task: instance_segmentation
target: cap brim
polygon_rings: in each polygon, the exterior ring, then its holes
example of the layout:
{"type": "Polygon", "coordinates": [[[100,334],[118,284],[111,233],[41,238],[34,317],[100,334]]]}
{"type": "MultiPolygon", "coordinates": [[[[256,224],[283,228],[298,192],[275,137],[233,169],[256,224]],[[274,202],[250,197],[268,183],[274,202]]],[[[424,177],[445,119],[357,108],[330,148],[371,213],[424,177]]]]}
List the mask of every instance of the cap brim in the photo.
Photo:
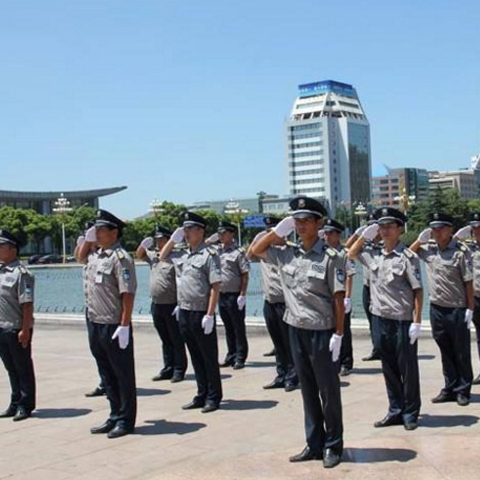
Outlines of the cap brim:
{"type": "Polygon", "coordinates": [[[0,238],[0,245],[8,244],[12,245],[17,246],[17,243],[14,242],[8,239],[4,238],[0,238]]]}
{"type": "Polygon", "coordinates": [[[155,239],[166,238],[170,238],[171,235],[170,235],[163,233],[158,233],[157,234],[156,233],[154,237],[155,239]]]}
{"type": "Polygon", "coordinates": [[[395,223],[403,225],[404,223],[404,221],[398,218],[394,217],[383,217],[379,219],[378,220],[377,224],[382,224],[395,223]]]}
{"type": "Polygon", "coordinates": [[[202,224],[202,223],[189,220],[183,222],[183,227],[190,227],[197,226],[202,228],[206,228],[206,225],[202,224]]]}
{"type": "Polygon", "coordinates": [[[432,228],[450,227],[454,227],[453,226],[450,222],[437,221],[433,221],[429,223],[429,227],[432,228]]]}
{"type": "Polygon", "coordinates": [[[342,230],[339,229],[335,227],[331,226],[324,226],[323,229],[326,232],[333,232],[342,233],[342,230]]]}
{"type": "Polygon", "coordinates": [[[296,219],[307,218],[311,217],[318,218],[323,218],[323,215],[319,212],[308,210],[299,210],[294,212],[293,212],[292,216],[296,219]]]}
{"type": "Polygon", "coordinates": [[[480,221],[471,221],[470,223],[469,221],[469,226],[473,227],[474,228],[480,227],[480,221]]]}
{"type": "Polygon", "coordinates": [[[108,227],[116,229],[122,228],[119,225],[109,221],[105,220],[97,220],[94,225],[94,227],[108,227]]]}
{"type": "Polygon", "coordinates": [[[369,220],[367,223],[368,226],[375,224],[378,224],[378,220],[369,220]]]}

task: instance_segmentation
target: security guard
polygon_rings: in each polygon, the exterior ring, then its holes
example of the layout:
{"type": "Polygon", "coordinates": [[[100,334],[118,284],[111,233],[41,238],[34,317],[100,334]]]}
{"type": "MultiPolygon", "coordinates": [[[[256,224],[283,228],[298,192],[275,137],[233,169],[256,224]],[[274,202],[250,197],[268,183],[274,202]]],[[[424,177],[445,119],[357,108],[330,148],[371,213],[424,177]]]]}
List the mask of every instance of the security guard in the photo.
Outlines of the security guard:
{"type": "MultiPolygon", "coordinates": [[[[345,308],[344,331],[340,355],[339,365],[340,371],[340,376],[348,376],[351,372],[354,364],[351,325],[351,311],[352,309],[351,300],[353,285],[353,277],[356,273],[355,262],[352,260],[346,260],[346,288],[344,302],[345,308]]],[[[340,256],[346,257],[346,251],[341,244],[341,236],[345,229],[341,223],[329,217],[325,223],[323,229],[323,233],[326,244],[339,252],[340,256]]]]}
{"type": "Polygon", "coordinates": [[[150,237],[145,238],[141,243],[136,252],[137,258],[144,259],[151,267],[150,280],[150,286],[152,302],[151,311],[155,327],[162,342],[164,366],[157,375],[152,378],[153,381],[164,380],[169,380],[173,383],[181,382],[184,378],[187,367],[187,359],[184,341],[181,335],[176,316],[177,310],[177,291],[174,264],[170,261],[159,261],[160,251],[170,238],[172,232],[161,225],[157,225],[155,234],[156,250],[150,250],[154,243],[154,239],[150,237]]]}
{"type": "Polygon", "coordinates": [[[81,261],[88,258],[87,271],[87,298],[89,337],[90,347],[106,383],[107,397],[110,403],[110,415],[107,421],[100,426],[91,428],[91,434],[107,433],[109,438],[117,438],[131,433],[134,429],[137,408],[133,336],[131,320],[137,283],[134,263],[131,257],[121,246],[120,240],[125,223],[106,210],[98,210],[94,226],[86,232],[85,241],[78,254],[81,261]],[[92,243],[97,243],[99,248],[93,253],[89,255],[92,243]]]}
{"type": "Polygon", "coordinates": [[[421,404],[418,361],[418,347],[417,342],[420,332],[423,295],[419,260],[416,254],[409,250],[400,240],[407,219],[402,212],[394,208],[385,207],[374,212],[379,222],[366,228],[348,252],[348,258],[352,259],[357,258],[369,271],[371,291],[371,308],[375,346],[380,354],[389,403],[389,408],[386,417],[373,425],[377,428],[403,424],[406,430],[416,430],[421,404]],[[365,242],[376,237],[379,232],[385,246],[380,249],[364,248],[365,242]]]}
{"type": "Polygon", "coordinates": [[[33,328],[34,278],[18,258],[20,242],[13,234],[6,230],[0,229],[0,356],[8,373],[11,387],[10,405],[4,412],[0,413],[0,418],[6,418],[13,417],[13,421],[20,421],[29,417],[36,406],[36,395],[35,378],[31,347],[33,328]]]}
{"type": "MultiPolygon", "coordinates": [[[[82,273],[84,294],[85,298],[85,303],[87,306],[88,277],[87,279],[87,261],[83,262],[79,262],[79,256],[78,256],[80,248],[85,241],[85,235],[86,231],[93,227],[94,223],[95,222],[87,221],[84,227],[84,234],[78,237],[75,248],[74,252],[74,256],[78,263],[84,263],[82,273]]],[[[88,398],[102,396],[106,395],[105,382],[101,375],[100,369],[97,364],[99,376],[99,383],[97,387],[93,390],[84,395],[88,398]]],[[[91,243],[91,254],[96,250],[96,245],[91,243]]],[[[88,308],[85,308],[85,317],[87,323],[88,321],[88,308]]],[[[87,331],[88,329],[88,323],[87,325],[87,331]]]]}
{"type": "Polygon", "coordinates": [[[236,245],[235,238],[236,226],[226,221],[220,221],[217,232],[221,243],[215,247],[220,258],[222,275],[219,302],[219,312],[225,328],[227,347],[227,353],[221,367],[233,366],[234,370],[244,368],[248,353],[248,345],[245,322],[246,291],[247,291],[250,267],[243,248],[236,245]]]}
{"type": "Polygon", "coordinates": [[[434,212],[430,218],[429,228],[425,229],[411,247],[426,264],[430,301],[430,316],[433,337],[440,349],[445,386],[437,396],[432,399],[432,403],[442,403],[456,400],[459,406],[468,406],[470,399],[470,394],[473,377],[471,362],[470,325],[473,317],[474,301],[472,259],[469,249],[463,244],[452,238],[454,218],[442,212],[434,212]],[[433,241],[429,240],[433,235],[433,241]]]}
{"type": "MultiPolygon", "coordinates": [[[[472,212],[469,216],[469,221],[467,226],[461,229],[455,234],[454,238],[461,241],[465,241],[471,252],[473,261],[473,271],[474,305],[473,323],[476,330],[477,346],[477,350],[480,358],[480,212],[472,212]]],[[[473,385],[480,385],[480,373],[472,382],[473,385]]]]}
{"type": "MultiPolygon", "coordinates": [[[[265,216],[264,221],[267,229],[256,236],[249,248],[247,254],[247,258],[252,262],[260,262],[260,268],[262,289],[264,293],[264,301],[263,312],[267,328],[274,345],[277,375],[273,381],[262,388],[267,389],[271,389],[284,388],[286,392],[294,391],[298,386],[298,377],[295,370],[291,351],[289,333],[289,325],[283,321],[285,313],[285,300],[278,267],[262,258],[254,256],[252,252],[253,246],[255,242],[267,234],[275,226],[280,222],[280,219],[272,216],[265,216]]],[[[275,237],[275,245],[278,249],[286,244],[285,240],[281,238],[275,237]]]]}
{"type": "MultiPolygon", "coordinates": [[[[362,358],[363,361],[371,361],[380,360],[380,356],[374,345],[373,339],[372,320],[372,315],[370,311],[371,296],[369,275],[369,271],[367,268],[363,268],[363,277],[362,302],[364,311],[367,317],[372,345],[372,349],[370,354],[362,358]]],[[[345,246],[348,250],[354,243],[361,235],[364,230],[369,226],[378,223],[372,212],[368,216],[367,224],[359,227],[350,238],[346,241],[345,246]]],[[[380,244],[381,240],[379,234],[373,241],[366,240],[363,249],[370,249],[381,248],[380,244]]]]}
{"type": "Polygon", "coordinates": [[[341,397],[337,363],[340,353],[343,331],[345,279],[345,259],[340,256],[337,251],[327,246],[317,235],[327,213],[323,205],[315,199],[300,195],[291,201],[292,216],[285,218],[270,232],[254,244],[252,253],[278,266],[280,270],[287,308],[284,320],[290,325],[289,331],[293,358],[300,383],[304,407],[307,445],[301,453],[290,458],[291,463],[323,458],[324,468],[331,468],[340,463],[343,447],[343,431],[341,397]],[[295,228],[302,243],[297,246],[288,246],[281,248],[273,248],[277,238],[287,238],[295,228]]]}
{"type": "Polygon", "coordinates": [[[182,407],[184,410],[201,408],[203,413],[213,412],[219,408],[222,397],[222,387],[218,359],[218,348],[214,314],[218,301],[221,278],[221,266],[220,259],[215,249],[206,245],[204,240],[207,223],[204,218],[194,212],[185,212],[183,216],[183,226],[176,229],[167,243],[160,252],[160,261],[172,260],[175,266],[178,290],[177,295],[179,309],[178,313],[180,331],[189,351],[197,382],[197,394],[190,403],[182,407]],[[174,251],[174,246],[185,240],[188,247],[179,251],[174,251]]]}

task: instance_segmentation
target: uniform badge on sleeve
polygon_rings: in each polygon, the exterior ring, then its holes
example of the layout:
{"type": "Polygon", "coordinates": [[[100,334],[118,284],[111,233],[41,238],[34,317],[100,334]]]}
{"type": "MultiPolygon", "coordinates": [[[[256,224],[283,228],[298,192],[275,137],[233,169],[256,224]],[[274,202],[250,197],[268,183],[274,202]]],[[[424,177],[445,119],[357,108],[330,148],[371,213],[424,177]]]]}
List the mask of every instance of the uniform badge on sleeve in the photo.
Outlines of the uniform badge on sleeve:
{"type": "Polygon", "coordinates": [[[126,268],[125,268],[123,269],[122,270],[122,276],[125,282],[126,280],[126,282],[130,281],[131,276],[130,274],[130,270],[126,268]]]}
{"type": "Polygon", "coordinates": [[[419,269],[417,268],[414,269],[414,274],[415,278],[419,281],[421,280],[421,274],[419,269]]]}
{"type": "Polygon", "coordinates": [[[339,269],[338,271],[337,269],[337,274],[336,274],[338,282],[342,284],[345,282],[345,271],[343,269],[339,269]]]}

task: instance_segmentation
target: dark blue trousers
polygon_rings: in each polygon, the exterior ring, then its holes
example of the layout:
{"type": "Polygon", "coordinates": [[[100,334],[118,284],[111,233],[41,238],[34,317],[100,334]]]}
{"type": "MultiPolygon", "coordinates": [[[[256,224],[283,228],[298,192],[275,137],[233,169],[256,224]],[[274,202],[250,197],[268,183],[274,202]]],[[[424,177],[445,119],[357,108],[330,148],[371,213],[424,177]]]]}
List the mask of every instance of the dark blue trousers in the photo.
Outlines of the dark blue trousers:
{"type": "Polygon", "coordinates": [[[340,383],[337,364],[332,361],[332,354],[329,350],[329,343],[334,330],[321,331],[302,329],[290,326],[290,341],[295,367],[300,383],[304,409],[304,420],[307,444],[313,452],[318,453],[327,448],[331,448],[341,454],[343,450],[343,428],[340,383]]]}
{"type": "Polygon", "coordinates": [[[225,361],[230,362],[245,362],[248,355],[248,343],[246,334],[245,317],[246,315],[245,308],[241,310],[238,309],[237,300],[239,292],[235,293],[220,293],[218,306],[220,315],[225,328],[226,339],[227,343],[227,353],[225,361]]]}
{"type": "Polygon", "coordinates": [[[372,326],[372,315],[370,311],[371,295],[370,287],[364,284],[362,292],[362,299],[363,307],[369,323],[369,327],[372,344],[372,356],[379,357],[379,353],[376,349],[374,343],[373,331],[372,326]]]}

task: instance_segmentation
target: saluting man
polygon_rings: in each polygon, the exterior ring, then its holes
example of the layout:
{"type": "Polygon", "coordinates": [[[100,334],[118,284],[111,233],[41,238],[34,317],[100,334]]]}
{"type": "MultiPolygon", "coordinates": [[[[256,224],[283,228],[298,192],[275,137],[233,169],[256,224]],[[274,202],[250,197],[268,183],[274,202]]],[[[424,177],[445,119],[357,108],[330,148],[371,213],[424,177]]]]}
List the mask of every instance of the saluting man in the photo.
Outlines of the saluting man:
{"type": "Polygon", "coordinates": [[[439,403],[455,401],[461,406],[469,405],[473,373],[471,363],[470,328],[473,317],[474,301],[472,258],[469,250],[464,244],[453,238],[454,221],[453,217],[442,212],[434,212],[430,218],[429,228],[425,229],[411,247],[426,264],[430,302],[430,317],[433,337],[440,349],[445,386],[437,396],[432,399],[432,403],[439,403]]]}
{"type": "Polygon", "coordinates": [[[343,333],[345,278],[345,259],[340,256],[337,251],[329,247],[319,238],[318,233],[327,214],[323,205],[316,200],[305,196],[299,196],[291,201],[292,216],[285,218],[270,232],[253,245],[252,253],[278,266],[280,270],[287,308],[284,320],[290,325],[289,331],[293,358],[300,383],[304,408],[307,445],[301,453],[290,458],[291,462],[323,459],[324,468],[332,468],[340,463],[343,450],[343,430],[341,396],[337,362],[339,358],[343,333]],[[272,247],[279,238],[287,238],[295,229],[301,241],[298,246],[272,247]]]}
{"type": "Polygon", "coordinates": [[[13,421],[19,421],[29,418],[36,405],[36,392],[34,368],[32,358],[33,313],[34,291],[34,278],[18,258],[20,247],[20,242],[13,234],[6,230],[0,228],[0,356],[9,376],[11,391],[10,403],[7,409],[0,414],[0,418],[8,418],[13,417],[13,421]]]}
{"type": "Polygon", "coordinates": [[[238,246],[235,241],[236,226],[226,221],[220,221],[217,233],[221,244],[213,244],[217,251],[220,258],[222,275],[219,302],[219,312],[225,328],[227,347],[227,354],[220,366],[225,367],[232,366],[235,370],[244,368],[248,353],[248,345],[245,322],[246,293],[247,291],[250,267],[243,248],[238,246]]]}
{"type": "MultiPolygon", "coordinates": [[[[351,314],[352,306],[351,301],[353,286],[353,277],[356,273],[355,262],[350,259],[346,261],[346,287],[344,303],[345,307],[344,332],[339,362],[340,372],[340,376],[349,376],[352,370],[354,362],[353,353],[353,347],[351,327],[351,314]]],[[[340,256],[346,257],[346,252],[341,243],[341,236],[345,228],[341,223],[333,219],[329,218],[325,223],[322,230],[326,244],[339,252],[340,256]]]]}
{"type": "Polygon", "coordinates": [[[156,225],[155,240],[149,236],[142,241],[136,252],[137,258],[144,259],[149,265],[151,270],[150,279],[150,286],[152,302],[151,311],[155,328],[162,342],[164,366],[157,375],[152,378],[152,381],[169,380],[173,383],[181,382],[184,378],[187,367],[187,359],[185,345],[180,332],[176,316],[177,310],[177,291],[174,266],[172,261],[160,261],[160,252],[171,237],[172,232],[161,225],[156,225]],[[154,243],[156,248],[151,250],[154,243]]]}
{"type": "Polygon", "coordinates": [[[409,250],[400,240],[407,219],[405,215],[397,209],[388,207],[380,209],[375,212],[378,222],[369,226],[362,232],[360,237],[349,250],[348,258],[353,259],[357,258],[369,272],[371,295],[372,326],[375,346],[380,355],[389,403],[389,408],[386,416],[373,424],[377,428],[403,424],[406,430],[416,430],[421,405],[417,341],[420,334],[423,295],[419,260],[416,254],[409,250]],[[376,237],[379,232],[384,244],[382,248],[365,248],[366,243],[376,237]]]}
{"type": "Polygon", "coordinates": [[[134,430],[137,407],[133,336],[131,321],[137,283],[134,263],[131,257],[121,245],[120,241],[125,223],[106,210],[98,210],[94,226],[86,232],[85,240],[78,253],[79,259],[85,261],[88,257],[87,270],[87,299],[89,336],[90,348],[95,358],[105,384],[107,395],[110,405],[110,415],[104,424],[90,429],[92,434],[108,433],[108,438],[116,438],[129,434],[134,430]],[[91,247],[96,242],[99,248],[91,255],[91,247]]]}
{"type": "Polygon", "coordinates": [[[169,240],[160,252],[160,261],[173,261],[176,270],[179,327],[190,354],[197,384],[197,394],[190,403],[181,408],[186,409],[200,409],[205,414],[219,409],[223,394],[218,359],[218,349],[217,336],[214,316],[219,297],[221,277],[221,266],[220,259],[215,248],[205,245],[205,231],[207,224],[206,220],[198,214],[191,212],[186,212],[183,216],[183,226],[176,229],[169,240]],[[174,246],[184,241],[188,244],[186,249],[174,250],[174,246]]]}

